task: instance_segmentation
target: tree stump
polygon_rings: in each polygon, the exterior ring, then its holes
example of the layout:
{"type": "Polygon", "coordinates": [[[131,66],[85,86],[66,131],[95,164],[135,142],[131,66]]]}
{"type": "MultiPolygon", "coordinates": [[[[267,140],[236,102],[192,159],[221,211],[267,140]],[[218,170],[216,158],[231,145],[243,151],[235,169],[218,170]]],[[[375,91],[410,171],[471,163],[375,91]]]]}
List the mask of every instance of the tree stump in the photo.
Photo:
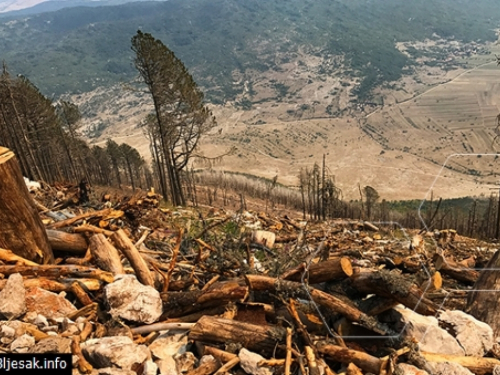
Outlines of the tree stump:
{"type": "Polygon", "coordinates": [[[26,186],[18,163],[13,152],[6,148],[0,146],[0,221],[1,225],[0,236],[0,247],[5,248],[24,258],[35,262],[44,264],[53,263],[54,259],[52,250],[43,224],[39,216],[34,202],[26,186]]]}
{"type": "Polygon", "coordinates": [[[482,271],[480,272],[479,277],[473,287],[473,291],[468,296],[466,312],[470,314],[479,320],[489,324],[493,330],[494,337],[500,337],[500,250],[496,252],[482,271]]]}

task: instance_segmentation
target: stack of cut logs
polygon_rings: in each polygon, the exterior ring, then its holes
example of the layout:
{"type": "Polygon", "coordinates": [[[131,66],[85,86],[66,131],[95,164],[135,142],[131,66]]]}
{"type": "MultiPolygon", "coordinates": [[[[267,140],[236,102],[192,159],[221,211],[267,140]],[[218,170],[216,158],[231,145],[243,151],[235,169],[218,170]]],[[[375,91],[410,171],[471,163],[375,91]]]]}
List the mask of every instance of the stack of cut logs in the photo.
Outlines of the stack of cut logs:
{"type": "Polygon", "coordinates": [[[203,375],[218,374],[500,374],[500,321],[496,303],[498,253],[493,245],[459,236],[453,230],[436,233],[420,233],[354,220],[341,220],[315,223],[251,212],[230,213],[207,208],[165,209],[159,206],[160,197],[151,192],[138,192],[130,198],[94,207],[55,208],[36,199],[47,191],[28,192],[12,153],[0,147],[0,219],[2,226],[0,233],[0,349],[5,352],[30,353],[73,353],[74,373],[203,375]]]}

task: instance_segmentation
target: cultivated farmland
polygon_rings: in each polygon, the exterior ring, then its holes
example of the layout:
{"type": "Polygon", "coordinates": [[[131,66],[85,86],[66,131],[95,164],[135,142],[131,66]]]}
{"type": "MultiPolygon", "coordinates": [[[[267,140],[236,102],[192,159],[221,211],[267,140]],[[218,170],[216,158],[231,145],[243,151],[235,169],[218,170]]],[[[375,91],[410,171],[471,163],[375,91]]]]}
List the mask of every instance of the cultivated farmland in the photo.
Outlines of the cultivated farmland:
{"type": "MultiPolygon", "coordinates": [[[[500,111],[500,69],[496,68],[495,62],[490,62],[460,74],[450,82],[430,88],[427,92],[400,103],[390,105],[366,117],[360,124],[363,131],[377,141],[387,150],[398,150],[423,157],[437,165],[442,165],[450,154],[494,154],[500,151],[500,142],[494,142],[496,122],[496,117],[500,111]]],[[[453,170],[488,180],[497,179],[496,175],[500,168],[500,161],[496,156],[466,155],[450,159],[449,165],[453,170]]]]}

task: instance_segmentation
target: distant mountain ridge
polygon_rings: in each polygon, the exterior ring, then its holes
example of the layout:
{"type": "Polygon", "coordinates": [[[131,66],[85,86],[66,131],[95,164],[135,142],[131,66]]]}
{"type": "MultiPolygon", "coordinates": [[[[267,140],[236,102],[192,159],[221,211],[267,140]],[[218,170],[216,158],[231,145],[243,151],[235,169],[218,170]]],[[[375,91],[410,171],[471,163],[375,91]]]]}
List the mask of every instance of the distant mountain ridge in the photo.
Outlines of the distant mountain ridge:
{"type": "Polygon", "coordinates": [[[47,0],[0,0],[0,13],[3,13],[13,11],[17,11],[23,9],[30,8],[47,0]]]}
{"type": "MultiPolygon", "coordinates": [[[[250,94],[260,73],[278,71],[283,63],[296,60],[301,53],[316,56],[323,61],[317,68],[327,74],[332,72],[331,62],[341,60],[345,69],[337,73],[358,81],[351,93],[362,101],[370,100],[373,89],[385,83],[395,81],[412,70],[413,59],[396,48],[397,42],[429,39],[437,36],[466,42],[495,40],[500,14],[500,8],[494,0],[479,0],[473,4],[468,0],[423,0],[416,2],[403,2],[399,0],[172,0],[160,2],[137,2],[114,6],[85,7],[67,8],[26,17],[10,17],[0,24],[0,55],[15,72],[27,76],[47,95],[54,96],[70,92],[86,92],[101,86],[130,81],[136,74],[131,61],[130,39],[138,29],[151,33],[172,49],[188,67],[211,101],[217,103],[235,99],[247,89],[250,94]]],[[[288,82],[274,82],[276,94],[285,98],[289,86],[288,82]]],[[[107,4],[101,1],[87,3],[107,4]]],[[[45,2],[45,7],[55,2],[45,2]]]]}
{"type": "Polygon", "coordinates": [[[93,6],[118,5],[133,2],[146,1],[144,0],[0,0],[0,17],[6,17],[4,16],[12,17],[26,15],[30,15],[47,12],[55,11],[66,8],[82,6],[93,6]]]}

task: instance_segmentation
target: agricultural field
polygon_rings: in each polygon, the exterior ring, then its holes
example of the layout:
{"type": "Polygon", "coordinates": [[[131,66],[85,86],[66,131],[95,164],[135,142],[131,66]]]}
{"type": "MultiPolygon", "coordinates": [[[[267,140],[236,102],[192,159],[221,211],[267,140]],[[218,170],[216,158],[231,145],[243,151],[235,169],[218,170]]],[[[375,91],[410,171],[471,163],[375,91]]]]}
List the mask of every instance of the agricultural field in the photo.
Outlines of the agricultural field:
{"type": "Polygon", "coordinates": [[[498,173],[500,169],[500,160],[495,154],[500,151],[500,143],[495,138],[496,119],[500,111],[500,71],[491,55],[478,57],[473,62],[476,66],[471,69],[460,72],[448,82],[429,87],[427,91],[400,102],[391,104],[365,117],[360,123],[360,128],[386,150],[392,150],[423,157],[432,163],[441,166],[451,154],[464,154],[449,159],[447,165],[451,169],[484,183],[498,183],[498,173]]]}
{"type": "MultiPolygon", "coordinates": [[[[357,82],[347,80],[340,66],[326,73],[321,68],[326,63],[317,57],[299,53],[297,59],[283,63],[276,72],[238,77],[248,88],[233,102],[211,106],[219,125],[201,141],[199,153],[212,158],[234,150],[211,168],[271,178],[278,175],[278,183],[297,187],[300,170],[321,162],[324,153],[329,171],[342,191],[344,199],[359,199],[359,186],[373,186],[383,199],[423,199],[432,187],[435,197],[441,196],[447,198],[491,194],[491,189],[499,183],[500,162],[496,156],[500,143],[494,143],[496,118],[500,110],[500,68],[496,66],[494,54],[500,51],[498,45],[488,45],[488,49],[468,57],[458,55],[446,63],[446,53],[440,52],[440,65],[428,65],[429,60],[421,59],[408,75],[380,89],[377,93],[380,99],[369,105],[358,104],[351,94],[357,82]],[[440,170],[448,155],[457,154],[490,153],[490,156],[468,155],[450,158],[445,169],[440,170]]],[[[114,86],[111,90],[101,89],[67,98],[79,105],[84,117],[84,128],[91,144],[104,145],[109,137],[120,143],[125,142],[138,149],[142,156],[150,160],[149,143],[138,124],[152,108],[148,95],[114,86]]],[[[435,48],[435,42],[422,43],[419,48],[435,48]]],[[[201,162],[193,168],[207,168],[201,162]]],[[[443,43],[440,48],[455,48],[443,43]]]]}

